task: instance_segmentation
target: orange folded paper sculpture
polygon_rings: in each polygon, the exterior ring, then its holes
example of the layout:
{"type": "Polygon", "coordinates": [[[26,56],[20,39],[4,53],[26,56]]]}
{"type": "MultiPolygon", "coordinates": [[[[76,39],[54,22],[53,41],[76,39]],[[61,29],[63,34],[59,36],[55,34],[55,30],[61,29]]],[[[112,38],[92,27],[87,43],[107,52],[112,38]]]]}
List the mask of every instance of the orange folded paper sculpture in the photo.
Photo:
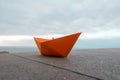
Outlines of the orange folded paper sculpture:
{"type": "Polygon", "coordinates": [[[49,56],[62,57],[67,57],[69,53],[74,45],[78,38],[81,33],[81,32],[73,34],[72,34],[58,38],[54,38],[50,40],[49,39],[45,39],[36,37],[34,37],[34,39],[41,54],[45,56],[49,56]]]}

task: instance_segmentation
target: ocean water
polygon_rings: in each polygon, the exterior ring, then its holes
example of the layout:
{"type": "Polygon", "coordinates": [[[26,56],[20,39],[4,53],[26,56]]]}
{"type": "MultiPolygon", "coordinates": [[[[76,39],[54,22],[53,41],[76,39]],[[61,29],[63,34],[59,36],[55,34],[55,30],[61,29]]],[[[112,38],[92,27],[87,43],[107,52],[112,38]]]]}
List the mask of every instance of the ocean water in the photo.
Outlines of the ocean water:
{"type": "Polygon", "coordinates": [[[114,38],[112,39],[97,39],[83,40],[81,39],[77,41],[74,47],[76,50],[76,48],[79,49],[97,49],[101,48],[99,49],[104,48],[120,48],[120,38],[116,38],[118,39],[114,38]]]}

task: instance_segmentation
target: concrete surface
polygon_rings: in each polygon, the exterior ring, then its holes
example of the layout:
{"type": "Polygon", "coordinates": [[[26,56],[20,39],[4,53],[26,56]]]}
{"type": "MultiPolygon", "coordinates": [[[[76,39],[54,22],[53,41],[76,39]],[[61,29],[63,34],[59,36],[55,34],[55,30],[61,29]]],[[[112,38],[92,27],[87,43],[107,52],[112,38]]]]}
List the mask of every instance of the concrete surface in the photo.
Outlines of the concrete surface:
{"type": "Polygon", "coordinates": [[[0,80],[39,80],[120,80],[120,49],[86,49],[84,50],[73,50],[67,58],[63,58],[49,57],[39,55],[39,53],[37,52],[22,53],[6,54],[0,54],[0,80]]]}
{"type": "Polygon", "coordinates": [[[26,59],[19,57],[9,54],[0,54],[0,80],[76,80],[74,79],[79,80],[96,80],[96,79],[88,77],[84,75],[80,75],[73,72],[69,71],[63,69],[48,65],[34,61],[27,59],[26,59]]]}

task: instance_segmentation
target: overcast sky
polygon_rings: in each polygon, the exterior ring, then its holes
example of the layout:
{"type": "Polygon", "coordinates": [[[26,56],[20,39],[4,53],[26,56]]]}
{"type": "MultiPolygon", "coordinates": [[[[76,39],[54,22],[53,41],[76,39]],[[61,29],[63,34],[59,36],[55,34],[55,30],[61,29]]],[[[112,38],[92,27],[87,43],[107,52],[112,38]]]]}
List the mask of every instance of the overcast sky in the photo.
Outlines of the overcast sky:
{"type": "MultiPolygon", "coordinates": [[[[0,40],[1,38],[0,44],[4,43],[6,42],[2,40],[6,40],[5,36],[12,36],[12,37],[16,36],[20,36],[20,37],[25,39],[29,39],[30,36],[40,35],[53,34],[66,34],[78,32],[83,32],[83,36],[82,34],[83,39],[87,39],[90,38],[94,39],[99,38],[120,38],[120,0],[0,0],[0,40]],[[24,37],[27,35],[27,38],[24,37]]],[[[9,40],[13,41],[9,38],[9,40]]]]}

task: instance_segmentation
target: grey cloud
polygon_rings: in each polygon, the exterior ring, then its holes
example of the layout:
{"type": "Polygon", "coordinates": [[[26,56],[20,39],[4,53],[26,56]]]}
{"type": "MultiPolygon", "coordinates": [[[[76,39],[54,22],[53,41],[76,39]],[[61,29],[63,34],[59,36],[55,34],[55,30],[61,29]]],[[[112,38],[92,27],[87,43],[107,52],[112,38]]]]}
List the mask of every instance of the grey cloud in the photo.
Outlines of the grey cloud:
{"type": "Polygon", "coordinates": [[[120,20],[120,4],[119,6],[120,1],[118,0],[50,0],[52,1],[46,0],[10,0],[12,1],[6,0],[2,0],[4,1],[0,1],[0,33],[1,35],[8,34],[26,34],[31,35],[36,34],[55,33],[68,33],[81,31],[84,32],[89,32],[96,31],[107,28],[119,28],[120,24],[119,22],[120,20]]]}

